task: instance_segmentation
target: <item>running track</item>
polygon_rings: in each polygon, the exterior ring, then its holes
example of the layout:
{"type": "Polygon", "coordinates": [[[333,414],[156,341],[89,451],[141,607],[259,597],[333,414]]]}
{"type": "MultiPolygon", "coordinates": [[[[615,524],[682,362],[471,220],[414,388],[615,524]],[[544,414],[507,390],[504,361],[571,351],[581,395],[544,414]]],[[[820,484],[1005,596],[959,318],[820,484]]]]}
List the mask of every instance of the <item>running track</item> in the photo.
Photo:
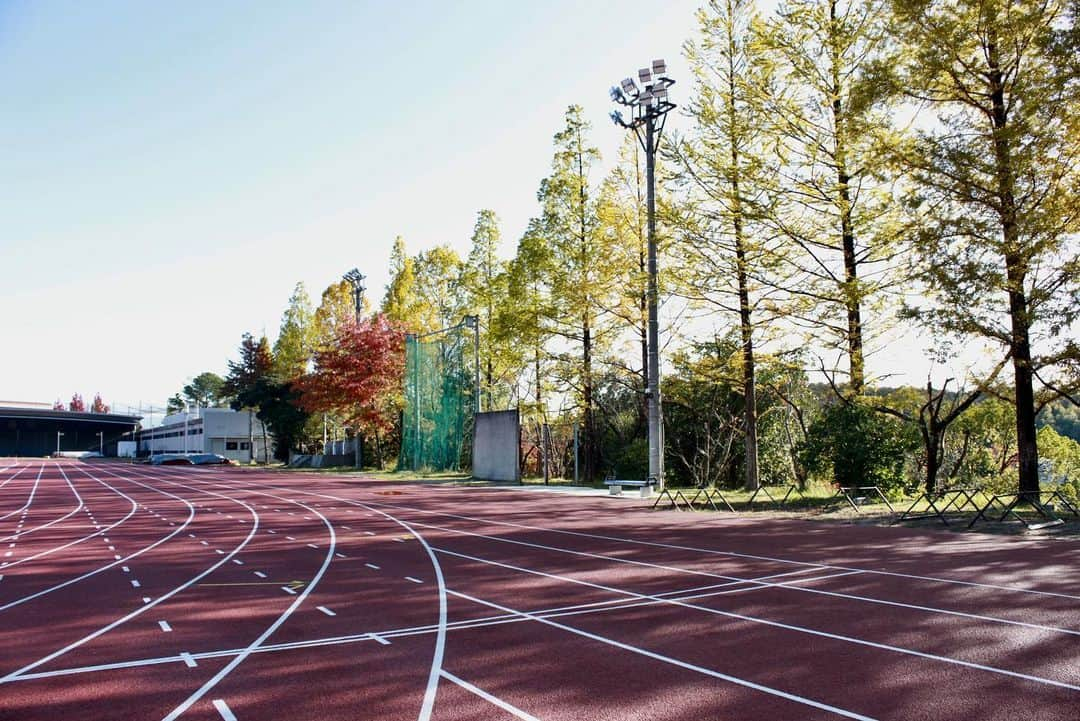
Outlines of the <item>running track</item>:
{"type": "Polygon", "coordinates": [[[540,719],[554,721],[665,719],[1078,719],[1080,704],[1080,545],[1064,542],[646,510],[634,501],[498,489],[460,489],[239,470],[0,459],[0,721],[48,719],[197,719],[219,721],[540,719]]]}

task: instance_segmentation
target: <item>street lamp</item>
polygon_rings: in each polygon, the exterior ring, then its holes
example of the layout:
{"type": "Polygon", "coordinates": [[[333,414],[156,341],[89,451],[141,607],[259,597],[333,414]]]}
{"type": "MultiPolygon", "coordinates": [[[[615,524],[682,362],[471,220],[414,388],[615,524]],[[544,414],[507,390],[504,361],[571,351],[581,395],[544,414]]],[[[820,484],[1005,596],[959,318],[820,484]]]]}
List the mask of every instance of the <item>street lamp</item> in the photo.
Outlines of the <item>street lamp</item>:
{"type": "Polygon", "coordinates": [[[665,60],[653,60],[652,67],[638,70],[638,83],[628,77],[609,91],[612,100],[627,109],[630,117],[624,118],[621,110],[612,111],[610,117],[620,127],[633,130],[646,155],[647,166],[648,278],[647,300],[648,308],[648,359],[646,396],[648,409],[649,476],[663,490],[664,483],[663,431],[659,375],[657,253],[655,213],[655,159],[667,114],[676,107],[668,98],[668,89],[676,82],[666,76],[667,70],[665,60]]]}
{"type": "Polygon", "coordinates": [[[356,323],[359,324],[362,312],[363,298],[366,288],[362,282],[367,278],[355,268],[344,274],[343,279],[349,282],[352,287],[354,298],[356,323]]]}
{"type": "Polygon", "coordinates": [[[96,435],[99,435],[99,454],[103,456],[104,455],[103,450],[103,431],[98,431],[96,435]]]}

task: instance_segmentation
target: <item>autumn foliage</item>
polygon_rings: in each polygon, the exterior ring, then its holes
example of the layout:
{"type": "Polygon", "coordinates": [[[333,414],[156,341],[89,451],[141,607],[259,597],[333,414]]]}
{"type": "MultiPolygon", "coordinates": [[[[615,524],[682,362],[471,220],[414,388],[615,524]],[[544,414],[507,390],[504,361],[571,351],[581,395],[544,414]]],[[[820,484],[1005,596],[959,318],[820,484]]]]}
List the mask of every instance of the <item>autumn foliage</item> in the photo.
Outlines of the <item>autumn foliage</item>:
{"type": "Polygon", "coordinates": [[[362,320],[359,324],[344,324],[337,330],[335,342],[315,354],[315,370],[298,381],[301,392],[300,405],[309,412],[326,412],[336,414],[348,423],[368,432],[385,432],[393,429],[404,369],[404,336],[401,330],[383,315],[379,314],[362,320]]]}

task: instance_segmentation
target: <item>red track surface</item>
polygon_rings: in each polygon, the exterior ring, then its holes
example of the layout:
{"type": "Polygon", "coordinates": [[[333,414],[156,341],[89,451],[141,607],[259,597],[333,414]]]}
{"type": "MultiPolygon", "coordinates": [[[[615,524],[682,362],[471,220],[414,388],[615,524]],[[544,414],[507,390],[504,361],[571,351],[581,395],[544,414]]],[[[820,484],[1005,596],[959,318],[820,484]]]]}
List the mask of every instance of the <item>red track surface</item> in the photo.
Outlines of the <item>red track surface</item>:
{"type": "Polygon", "coordinates": [[[665,719],[1080,719],[1080,547],[1073,543],[666,512],[656,514],[625,500],[496,489],[471,490],[259,472],[0,459],[0,721],[47,719],[377,720],[540,719],[554,721],[665,719]]]}

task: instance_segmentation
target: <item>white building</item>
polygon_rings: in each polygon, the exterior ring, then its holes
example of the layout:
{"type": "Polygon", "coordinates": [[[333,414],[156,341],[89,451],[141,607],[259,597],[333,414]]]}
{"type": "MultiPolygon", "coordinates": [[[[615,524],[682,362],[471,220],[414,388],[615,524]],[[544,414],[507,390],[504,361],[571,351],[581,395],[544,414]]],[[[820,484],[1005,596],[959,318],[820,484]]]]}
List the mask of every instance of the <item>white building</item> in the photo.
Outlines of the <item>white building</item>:
{"type": "Polygon", "coordinates": [[[138,435],[138,448],[141,453],[214,453],[235,461],[246,462],[271,458],[273,453],[273,437],[267,433],[265,446],[262,424],[251,411],[235,411],[225,408],[200,408],[190,412],[167,415],[159,426],[142,431],[138,435]],[[249,440],[253,435],[254,445],[249,440]]]}

